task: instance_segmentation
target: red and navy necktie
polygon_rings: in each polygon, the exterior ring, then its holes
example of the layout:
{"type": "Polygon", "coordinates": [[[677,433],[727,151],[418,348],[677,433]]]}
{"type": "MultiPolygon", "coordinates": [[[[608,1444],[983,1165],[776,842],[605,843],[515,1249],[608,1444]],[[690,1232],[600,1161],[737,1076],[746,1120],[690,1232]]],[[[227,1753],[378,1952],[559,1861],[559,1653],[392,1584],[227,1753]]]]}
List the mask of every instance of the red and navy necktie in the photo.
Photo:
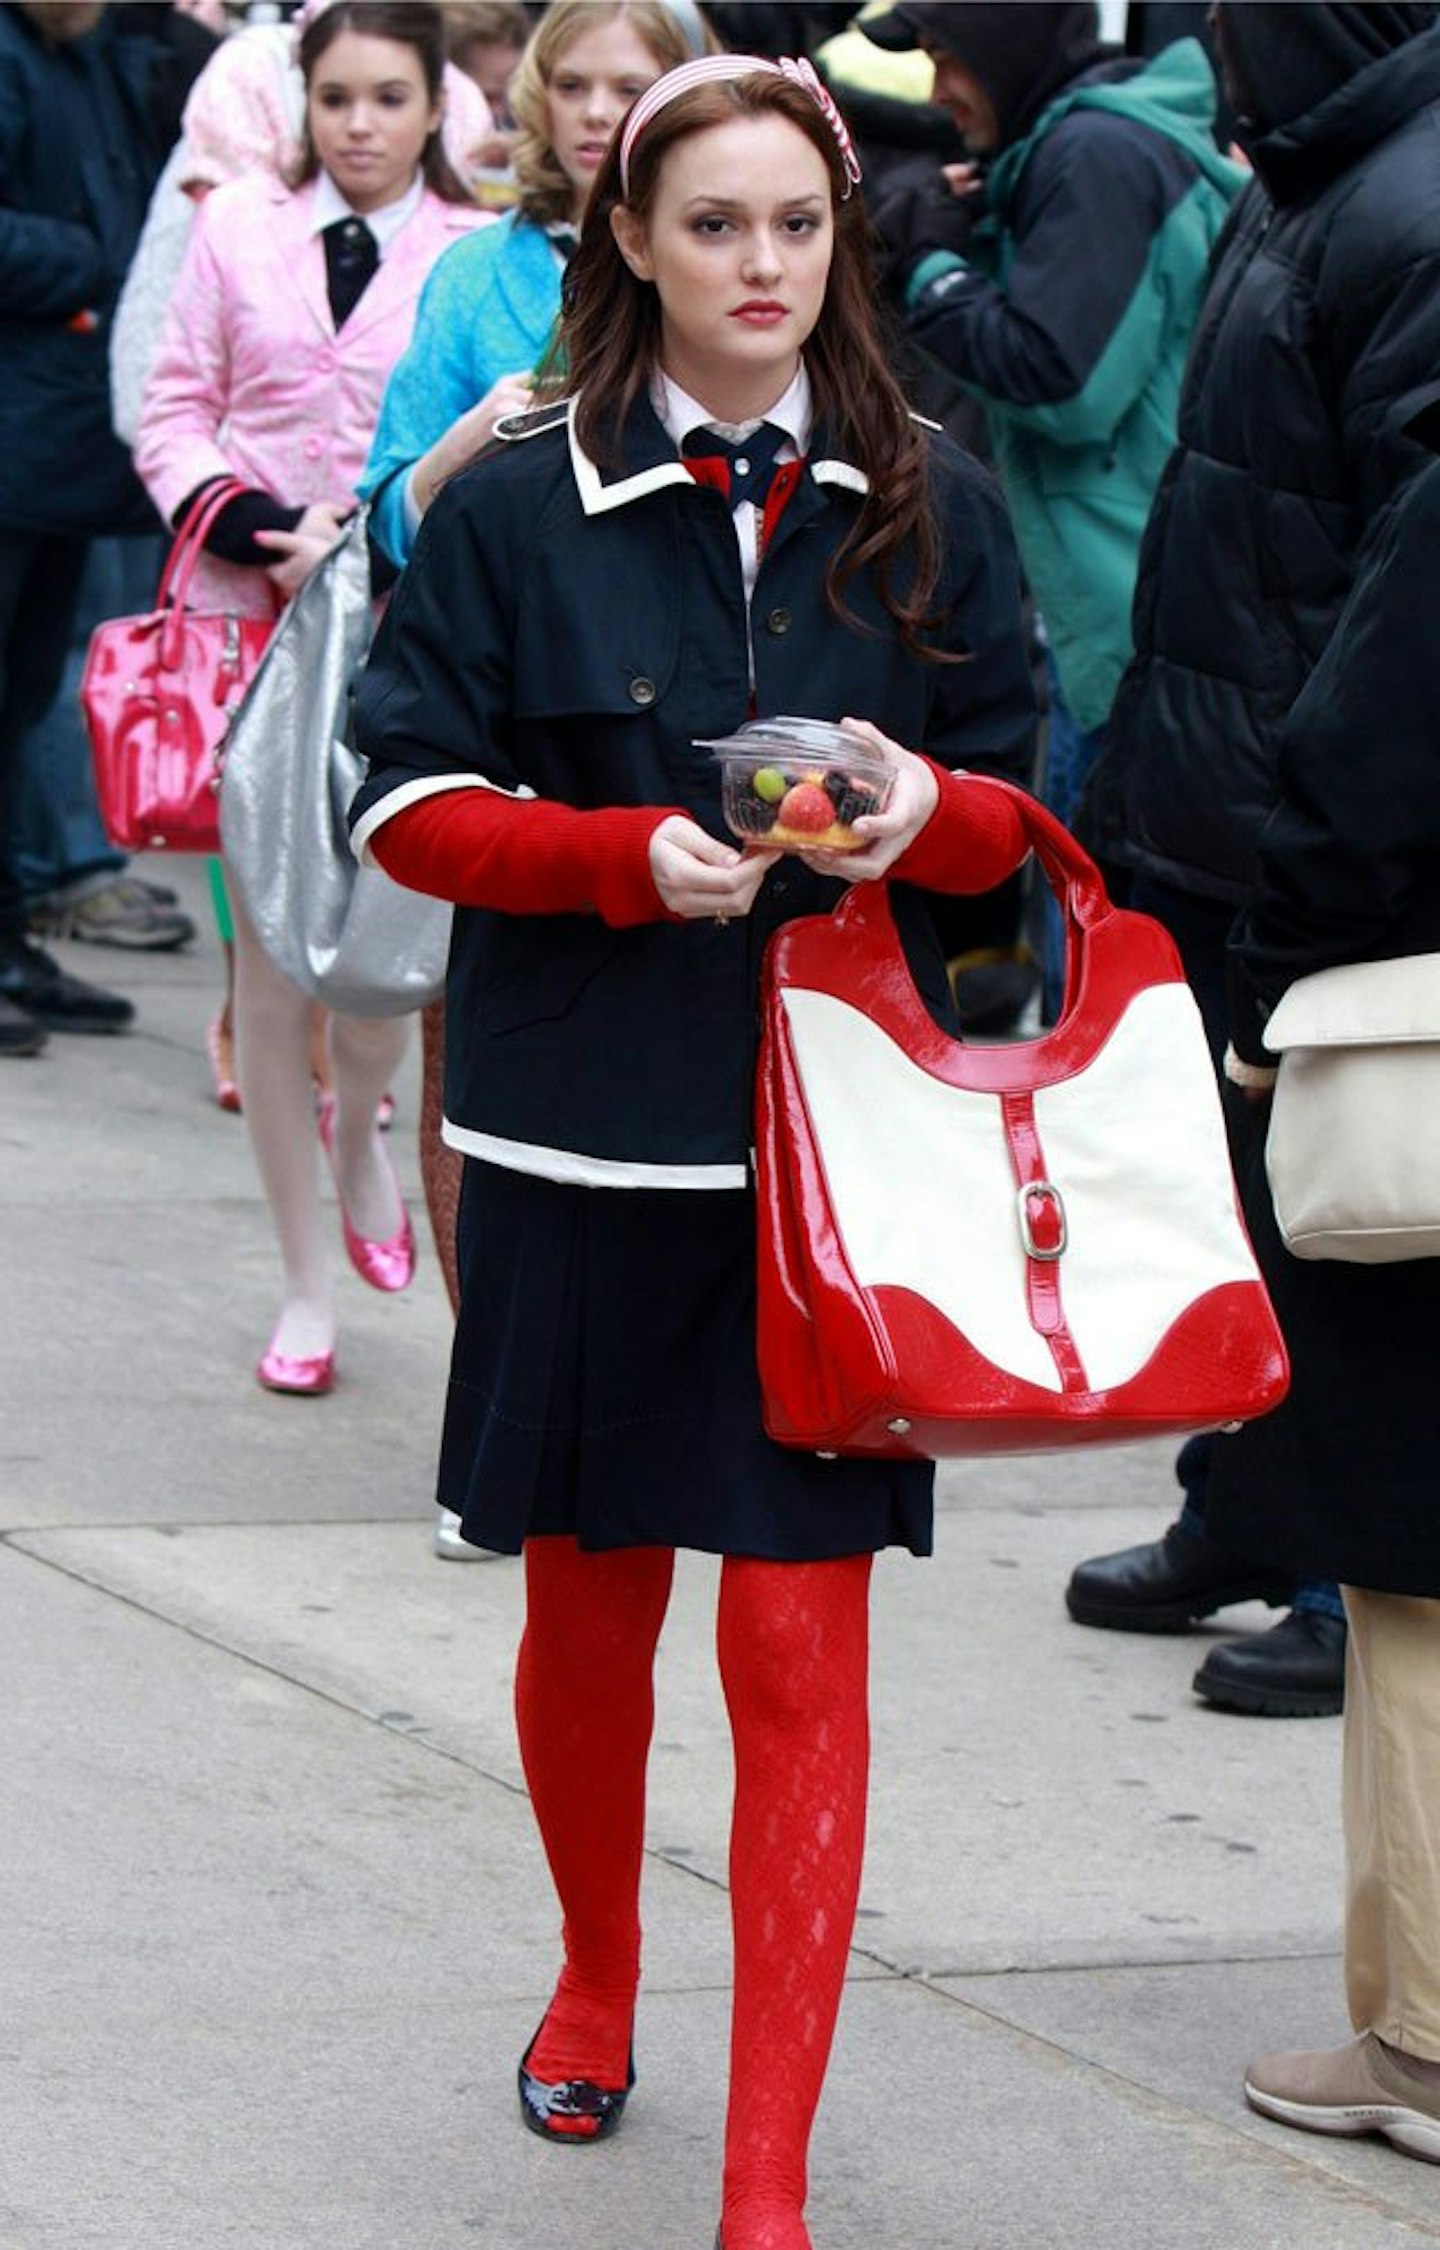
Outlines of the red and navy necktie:
{"type": "Polygon", "coordinates": [[[726,470],[728,495],[732,508],[744,499],[762,510],[777,468],[776,454],[787,439],[787,431],[772,423],[763,421],[751,435],[737,443],[726,439],[707,426],[697,427],[686,436],[681,449],[686,460],[718,464],[726,470]]]}

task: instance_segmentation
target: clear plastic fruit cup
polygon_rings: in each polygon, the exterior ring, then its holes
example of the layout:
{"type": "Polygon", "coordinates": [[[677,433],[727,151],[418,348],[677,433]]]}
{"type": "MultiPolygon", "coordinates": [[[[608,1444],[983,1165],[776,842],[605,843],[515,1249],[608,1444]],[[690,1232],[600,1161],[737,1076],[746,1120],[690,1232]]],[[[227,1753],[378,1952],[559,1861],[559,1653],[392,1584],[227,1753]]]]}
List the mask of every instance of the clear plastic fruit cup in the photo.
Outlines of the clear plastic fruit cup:
{"type": "Polygon", "coordinates": [[[709,748],[721,763],[724,816],[733,833],[748,847],[779,851],[863,849],[866,839],[854,832],[854,820],[887,808],[896,771],[866,740],[834,724],[803,717],[779,716],[747,723],[734,734],[720,738],[700,738],[697,746],[709,748]]]}

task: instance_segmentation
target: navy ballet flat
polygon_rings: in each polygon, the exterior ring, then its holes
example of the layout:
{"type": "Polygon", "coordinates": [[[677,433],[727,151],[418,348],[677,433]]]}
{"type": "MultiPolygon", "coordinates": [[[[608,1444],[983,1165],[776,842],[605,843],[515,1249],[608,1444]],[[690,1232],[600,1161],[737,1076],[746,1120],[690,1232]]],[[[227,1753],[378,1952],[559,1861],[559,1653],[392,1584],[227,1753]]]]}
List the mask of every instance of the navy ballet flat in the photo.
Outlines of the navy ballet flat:
{"type": "Polygon", "coordinates": [[[620,2123],[635,2076],[632,2053],[625,2088],[607,2089],[583,2078],[551,2084],[541,2080],[528,2069],[529,2059],[539,2035],[538,2029],[518,2067],[518,2090],[522,2120],[529,2130],[553,2143],[591,2145],[612,2135],[620,2123]],[[581,2121],[579,2129],[570,2121],[581,2121]]]}

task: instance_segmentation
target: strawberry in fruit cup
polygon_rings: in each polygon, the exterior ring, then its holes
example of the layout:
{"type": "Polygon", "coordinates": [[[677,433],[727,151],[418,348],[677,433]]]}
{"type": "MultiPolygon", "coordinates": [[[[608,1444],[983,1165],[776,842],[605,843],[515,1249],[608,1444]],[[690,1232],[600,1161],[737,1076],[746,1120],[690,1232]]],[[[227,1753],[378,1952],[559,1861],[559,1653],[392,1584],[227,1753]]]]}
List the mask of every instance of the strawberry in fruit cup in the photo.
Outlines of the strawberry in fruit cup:
{"type": "Polygon", "coordinates": [[[791,787],[780,802],[777,823],[789,831],[809,835],[817,835],[830,827],[835,822],[835,807],[823,784],[817,781],[802,780],[791,787]]]}

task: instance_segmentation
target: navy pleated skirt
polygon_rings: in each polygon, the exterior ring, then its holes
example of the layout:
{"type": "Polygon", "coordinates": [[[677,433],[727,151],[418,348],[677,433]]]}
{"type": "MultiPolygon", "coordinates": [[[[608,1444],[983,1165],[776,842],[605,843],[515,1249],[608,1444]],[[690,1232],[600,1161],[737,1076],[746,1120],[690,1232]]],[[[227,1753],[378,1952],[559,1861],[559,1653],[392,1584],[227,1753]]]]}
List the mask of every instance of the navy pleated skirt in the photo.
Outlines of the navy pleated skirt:
{"type": "Polygon", "coordinates": [[[457,1226],[462,1295],[448,1392],[438,1494],[476,1544],[514,1553],[530,1535],[571,1534],[591,1550],[653,1544],[785,1560],[828,1559],[898,1545],[926,1555],[933,1540],[933,1468],[929,1463],[824,1459],[776,1444],[763,1433],[755,1349],[755,1207],[749,1191],[659,1191],[562,1185],[467,1159],[457,1226]]]}

